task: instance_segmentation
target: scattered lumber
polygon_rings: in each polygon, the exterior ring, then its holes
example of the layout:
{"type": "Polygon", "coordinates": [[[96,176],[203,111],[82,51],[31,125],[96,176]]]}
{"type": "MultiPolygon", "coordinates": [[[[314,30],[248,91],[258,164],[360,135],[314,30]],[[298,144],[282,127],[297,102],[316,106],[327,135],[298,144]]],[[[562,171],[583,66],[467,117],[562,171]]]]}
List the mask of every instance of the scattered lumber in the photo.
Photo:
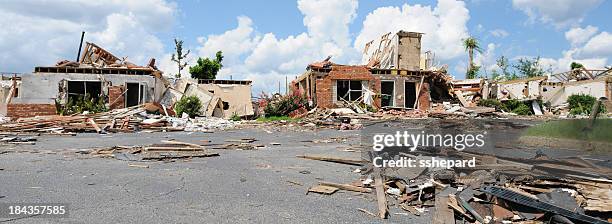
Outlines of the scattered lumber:
{"type": "Polygon", "coordinates": [[[319,184],[321,185],[335,187],[342,190],[352,191],[356,192],[367,193],[371,193],[372,191],[372,189],[368,188],[359,187],[348,184],[343,184],[328,182],[320,181],[319,184]]]}
{"type": "Polygon", "coordinates": [[[317,155],[299,155],[295,157],[301,158],[315,160],[331,162],[352,165],[362,165],[366,163],[367,162],[360,159],[356,159],[337,157],[333,156],[317,155]]]}

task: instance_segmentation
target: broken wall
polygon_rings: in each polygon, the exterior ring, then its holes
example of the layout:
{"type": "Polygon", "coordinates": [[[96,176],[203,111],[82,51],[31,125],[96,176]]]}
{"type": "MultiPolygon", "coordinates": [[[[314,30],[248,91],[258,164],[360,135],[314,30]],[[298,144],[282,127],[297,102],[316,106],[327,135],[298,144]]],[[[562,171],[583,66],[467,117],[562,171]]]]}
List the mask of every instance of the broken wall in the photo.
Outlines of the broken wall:
{"type": "Polygon", "coordinates": [[[496,95],[498,99],[503,100],[509,99],[526,100],[531,100],[536,99],[541,96],[541,92],[540,87],[541,83],[548,78],[544,76],[542,77],[536,77],[525,79],[515,80],[497,83],[497,91],[496,95]]]}
{"type": "Polygon", "coordinates": [[[251,100],[251,85],[235,84],[222,84],[208,83],[206,84],[198,84],[198,87],[204,90],[208,91],[218,97],[222,100],[223,108],[223,113],[225,118],[230,118],[233,114],[237,114],[239,116],[250,116],[254,115],[253,106],[251,100]]]}
{"type": "Polygon", "coordinates": [[[125,89],[126,83],[140,83],[146,86],[145,102],[153,102],[161,97],[164,90],[160,86],[161,81],[152,76],[144,75],[104,74],[61,73],[36,73],[32,74],[27,74],[22,76],[19,97],[13,99],[11,103],[5,107],[7,116],[19,117],[23,117],[55,114],[55,100],[59,98],[62,103],[67,99],[66,86],[67,81],[75,81],[102,82],[102,87],[101,93],[109,97],[108,98],[111,109],[121,108],[125,105],[121,95],[125,89]]]}
{"type": "MultiPolygon", "coordinates": [[[[57,99],[61,92],[60,85],[65,81],[100,81],[108,83],[108,86],[124,86],[128,83],[139,83],[146,84],[147,88],[146,95],[146,102],[152,102],[160,98],[164,90],[156,89],[158,80],[154,76],[136,75],[106,74],[92,74],[70,73],[35,73],[22,76],[22,90],[19,98],[15,99],[14,103],[18,103],[32,101],[54,103],[56,98],[57,99]]],[[[108,96],[108,89],[103,88],[102,92],[108,96]]]]}
{"type": "MultiPolygon", "coordinates": [[[[407,94],[411,94],[416,99],[418,88],[419,90],[420,79],[422,78],[415,76],[404,76],[384,74],[385,75],[376,75],[380,77],[380,82],[394,82],[394,88],[393,107],[407,108],[411,108],[415,105],[405,105],[405,99],[407,94]],[[415,84],[415,92],[411,93],[406,93],[405,88],[406,82],[413,83],[415,84]]],[[[381,92],[383,91],[381,88],[381,92]]]]}
{"type": "MultiPolygon", "coordinates": [[[[365,66],[332,66],[332,68],[328,75],[317,79],[316,82],[316,97],[317,107],[322,109],[325,108],[333,108],[337,107],[336,100],[336,80],[368,81],[369,89],[376,93],[380,93],[380,78],[373,75],[371,73],[365,66]]],[[[380,97],[374,97],[373,107],[380,108],[380,97]]]]}
{"type": "Polygon", "coordinates": [[[221,117],[225,117],[225,114],[217,109],[222,109],[222,102],[220,97],[211,93],[208,91],[199,87],[194,84],[192,85],[188,85],[184,93],[185,96],[196,96],[201,102],[202,106],[199,112],[201,115],[208,116],[221,117]]]}
{"type": "Polygon", "coordinates": [[[397,33],[398,37],[398,65],[399,69],[412,70],[419,70],[421,61],[421,38],[422,34],[420,33],[401,31],[397,33]]]}

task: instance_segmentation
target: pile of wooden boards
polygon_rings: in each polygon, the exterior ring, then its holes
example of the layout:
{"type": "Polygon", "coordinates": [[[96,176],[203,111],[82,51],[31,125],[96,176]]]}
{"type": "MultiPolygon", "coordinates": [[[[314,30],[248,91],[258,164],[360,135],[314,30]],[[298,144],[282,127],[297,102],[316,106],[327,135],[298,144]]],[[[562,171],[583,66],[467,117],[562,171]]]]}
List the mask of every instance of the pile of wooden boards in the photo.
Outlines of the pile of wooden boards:
{"type": "Polygon", "coordinates": [[[0,124],[0,132],[23,132],[46,133],[94,132],[100,133],[107,132],[131,132],[144,129],[160,130],[173,128],[168,127],[168,122],[163,118],[153,119],[154,115],[147,114],[145,109],[141,106],[112,110],[107,112],[92,114],[87,114],[67,116],[59,116],[59,115],[28,118],[22,118],[12,122],[0,124]]]}
{"type": "Polygon", "coordinates": [[[118,146],[93,150],[89,154],[99,157],[111,157],[119,160],[134,161],[170,160],[179,159],[186,159],[198,157],[206,157],[219,156],[219,153],[213,152],[201,145],[170,140],[168,141],[164,141],[160,144],[156,144],[145,146],[118,146]]]}
{"type": "Polygon", "coordinates": [[[376,198],[379,210],[377,214],[358,207],[361,212],[383,219],[399,209],[416,216],[422,215],[427,211],[431,211],[432,223],[455,223],[459,222],[480,223],[505,223],[546,222],[552,220],[563,220],[570,221],[562,223],[609,223],[612,219],[612,169],[598,165],[589,159],[578,157],[555,159],[540,156],[531,159],[515,158],[461,151],[450,151],[441,156],[439,153],[428,155],[422,151],[419,155],[402,154],[409,157],[423,159],[442,156],[449,158],[476,159],[478,165],[474,167],[465,167],[448,169],[390,168],[373,167],[372,163],[364,160],[318,155],[300,155],[299,158],[361,166],[356,171],[360,171],[362,177],[350,183],[338,183],[320,182],[307,190],[311,192],[330,195],[340,190],[356,192],[376,198]],[[394,204],[398,209],[389,208],[394,204]]]}

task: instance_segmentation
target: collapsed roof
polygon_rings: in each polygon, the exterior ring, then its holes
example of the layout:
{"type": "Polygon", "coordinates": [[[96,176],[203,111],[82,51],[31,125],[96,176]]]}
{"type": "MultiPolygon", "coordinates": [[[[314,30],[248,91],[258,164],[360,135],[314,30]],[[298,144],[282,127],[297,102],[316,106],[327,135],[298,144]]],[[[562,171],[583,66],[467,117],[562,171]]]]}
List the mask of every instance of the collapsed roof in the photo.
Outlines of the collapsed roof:
{"type": "Polygon", "coordinates": [[[103,48],[93,43],[87,42],[83,52],[78,62],[74,61],[64,60],[58,61],[55,66],[43,67],[35,67],[35,73],[60,73],[111,74],[145,75],[152,75],[157,74],[161,75],[162,72],[155,66],[155,59],[151,58],[146,66],[140,66],[126,60],[127,57],[120,58],[103,48]]]}

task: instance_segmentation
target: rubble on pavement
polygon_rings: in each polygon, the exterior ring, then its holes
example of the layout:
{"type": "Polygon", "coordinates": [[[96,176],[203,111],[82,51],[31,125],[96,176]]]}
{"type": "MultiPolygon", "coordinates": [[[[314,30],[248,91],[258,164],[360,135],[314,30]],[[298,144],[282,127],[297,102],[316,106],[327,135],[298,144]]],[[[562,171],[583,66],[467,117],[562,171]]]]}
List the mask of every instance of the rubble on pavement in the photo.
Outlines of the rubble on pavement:
{"type": "Polygon", "coordinates": [[[219,156],[219,154],[208,149],[203,146],[197,144],[174,141],[162,141],[162,143],[145,146],[116,146],[108,148],[98,149],[87,151],[81,151],[80,153],[89,154],[98,157],[105,157],[114,158],[119,160],[132,161],[162,161],[180,159],[186,159],[198,157],[208,157],[219,156]]]}
{"type": "Polygon", "coordinates": [[[55,116],[44,116],[28,118],[21,118],[15,121],[11,121],[0,125],[0,131],[6,134],[25,133],[73,134],[86,132],[105,133],[132,132],[145,131],[149,132],[166,131],[187,131],[191,132],[202,131],[209,131],[217,129],[229,129],[234,127],[235,123],[221,118],[212,117],[178,118],[149,113],[147,111],[148,105],[142,105],[129,108],[117,109],[106,112],[91,114],[83,114],[67,116],[53,115],[55,116]]]}
{"type": "Polygon", "coordinates": [[[375,217],[386,218],[394,211],[402,210],[412,215],[418,216],[426,212],[432,212],[432,223],[455,223],[459,222],[478,223],[546,223],[552,220],[567,220],[562,223],[610,223],[612,212],[612,169],[596,165],[595,161],[580,157],[553,159],[540,155],[530,159],[521,159],[470,152],[443,149],[436,153],[419,152],[409,153],[399,153],[403,156],[419,159],[443,158],[462,159],[476,158],[477,163],[476,167],[432,168],[375,168],[370,161],[349,158],[322,156],[297,156],[300,158],[339,163],[361,167],[355,171],[361,173],[361,177],[351,183],[318,183],[307,191],[316,193],[331,194],[343,190],[355,192],[376,198],[379,210],[375,217]]]}

